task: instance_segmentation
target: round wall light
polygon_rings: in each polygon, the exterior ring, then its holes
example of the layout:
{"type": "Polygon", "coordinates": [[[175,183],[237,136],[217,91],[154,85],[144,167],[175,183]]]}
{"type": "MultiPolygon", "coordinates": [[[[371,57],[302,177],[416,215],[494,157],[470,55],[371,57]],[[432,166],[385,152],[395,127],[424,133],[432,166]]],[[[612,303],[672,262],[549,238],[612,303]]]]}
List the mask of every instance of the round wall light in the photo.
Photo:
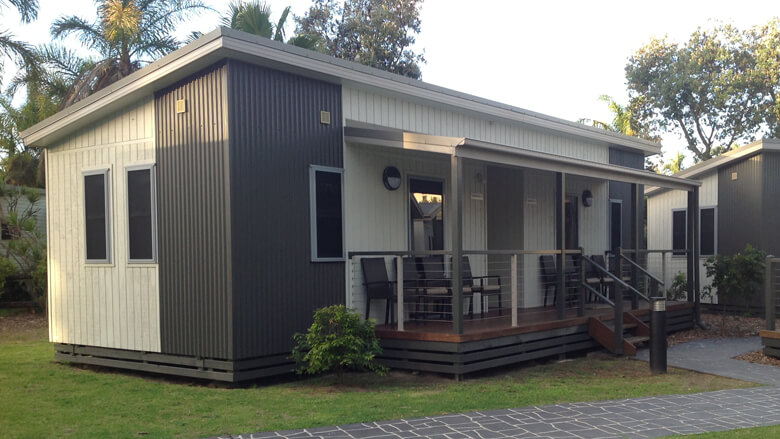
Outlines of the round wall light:
{"type": "Polygon", "coordinates": [[[401,185],[401,176],[400,172],[395,166],[389,166],[384,169],[382,176],[382,180],[384,185],[388,190],[393,191],[398,189],[401,185]]]}
{"type": "Polygon", "coordinates": [[[592,206],[593,202],[593,196],[591,191],[587,189],[583,191],[582,196],[582,202],[585,207],[589,207],[592,206]]]}

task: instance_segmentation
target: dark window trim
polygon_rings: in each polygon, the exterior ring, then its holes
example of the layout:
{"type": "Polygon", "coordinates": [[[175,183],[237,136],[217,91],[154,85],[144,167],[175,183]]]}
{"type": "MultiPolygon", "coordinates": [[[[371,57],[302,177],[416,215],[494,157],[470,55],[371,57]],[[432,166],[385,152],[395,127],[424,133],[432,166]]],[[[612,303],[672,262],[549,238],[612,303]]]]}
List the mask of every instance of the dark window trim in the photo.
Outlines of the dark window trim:
{"type": "Polygon", "coordinates": [[[84,234],[84,252],[86,264],[91,265],[101,265],[112,264],[111,250],[112,252],[111,237],[112,224],[111,217],[111,180],[110,178],[111,168],[109,167],[86,170],[82,170],[81,184],[82,188],[81,199],[84,204],[82,210],[84,226],[83,230],[84,234]],[[106,255],[106,259],[89,259],[87,256],[87,229],[86,194],[85,177],[95,175],[103,175],[104,181],[105,211],[106,255]]]}
{"type": "Polygon", "coordinates": [[[608,224],[608,247],[610,247],[609,251],[612,251],[612,226],[613,228],[612,219],[612,204],[620,204],[620,219],[621,223],[619,228],[620,236],[620,248],[622,248],[624,240],[623,231],[623,200],[621,199],[610,198],[608,202],[607,210],[608,224]]]}
{"type": "Polygon", "coordinates": [[[672,257],[681,258],[687,258],[687,252],[688,238],[687,234],[688,230],[688,208],[676,208],[672,209],[672,213],[670,218],[671,222],[671,228],[670,226],[671,236],[671,240],[672,257]],[[685,212],[684,238],[685,246],[683,249],[674,249],[674,212],[685,212]]]}
{"type": "Polygon", "coordinates": [[[700,206],[699,213],[699,254],[700,258],[706,258],[718,254],[718,214],[717,205],[708,205],[706,206],[700,206]],[[702,230],[701,225],[701,212],[707,209],[713,209],[713,253],[706,255],[701,252],[701,247],[702,239],[701,234],[702,230]]]}
{"type": "Polygon", "coordinates": [[[128,264],[157,264],[157,248],[158,241],[157,234],[157,211],[156,188],[156,163],[144,163],[140,164],[130,165],[125,167],[125,199],[127,222],[126,232],[127,246],[127,258],[128,264]],[[152,259],[132,259],[130,256],[130,216],[129,178],[129,171],[149,170],[150,174],[151,206],[152,259]]]}
{"type": "Polygon", "coordinates": [[[309,165],[310,215],[310,236],[311,262],[341,262],[345,261],[345,243],[344,222],[345,216],[344,179],[344,172],[343,168],[339,168],[317,165],[309,165]],[[316,172],[327,172],[340,174],[341,180],[341,200],[342,220],[341,224],[342,238],[342,255],[338,257],[325,258],[317,256],[317,235],[317,216],[316,193],[316,172]]]}

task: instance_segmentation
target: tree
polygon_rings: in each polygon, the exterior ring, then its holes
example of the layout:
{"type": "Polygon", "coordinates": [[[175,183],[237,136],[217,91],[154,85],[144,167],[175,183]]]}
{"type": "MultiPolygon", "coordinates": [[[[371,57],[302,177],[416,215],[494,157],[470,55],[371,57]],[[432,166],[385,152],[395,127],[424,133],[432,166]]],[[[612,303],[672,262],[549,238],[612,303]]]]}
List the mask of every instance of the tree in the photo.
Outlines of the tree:
{"type": "Polygon", "coordinates": [[[723,25],[710,30],[697,29],[686,44],[680,45],[661,39],[654,39],[631,57],[626,68],[627,85],[632,106],[636,108],[638,119],[658,131],[680,131],[686,140],[686,146],[697,162],[706,160],[730,149],[735,143],[753,140],[760,129],[762,120],[761,112],[752,110],[758,108],[759,98],[755,70],[755,56],[743,33],[731,26],[723,25]]]}
{"type": "Polygon", "coordinates": [[[756,27],[749,31],[747,39],[755,60],[754,80],[758,83],[760,109],[765,115],[765,122],[768,128],[768,136],[775,138],[780,138],[780,19],[774,18],[765,25],[756,27]]]}
{"type": "Polygon", "coordinates": [[[711,286],[717,289],[718,301],[723,304],[721,330],[722,334],[725,325],[726,307],[726,299],[741,301],[747,307],[749,301],[760,289],[765,267],[765,253],[747,244],[743,250],[731,256],[719,254],[708,258],[704,264],[707,276],[712,279],[711,286]]]}
{"type": "MultiPolygon", "coordinates": [[[[33,50],[27,43],[16,40],[13,34],[4,29],[0,29],[0,79],[4,70],[3,57],[8,57],[17,61],[30,62],[33,50]]],[[[38,9],[39,5],[37,0],[7,0],[11,5],[16,8],[23,23],[29,23],[37,18],[38,9]]],[[[5,0],[0,0],[0,11],[6,7],[7,3],[5,0]]]]}
{"type": "Polygon", "coordinates": [[[635,117],[635,111],[629,106],[623,106],[616,101],[610,96],[605,94],[599,96],[599,100],[606,103],[613,117],[612,121],[608,123],[601,121],[584,118],[579,119],[578,122],[595,127],[604,129],[610,131],[657,142],[661,139],[650,134],[647,126],[642,125],[639,120],[635,117]]]}
{"type": "Polygon", "coordinates": [[[421,77],[420,64],[425,62],[424,56],[414,52],[411,48],[415,41],[414,34],[419,34],[420,28],[419,7],[423,0],[346,0],[342,2],[335,0],[314,0],[314,4],[303,17],[297,18],[298,26],[295,38],[305,38],[313,42],[315,49],[335,57],[357,62],[391,72],[417,79],[421,77]]]}
{"type": "Polygon", "coordinates": [[[672,159],[663,163],[662,172],[668,175],[672,175],[677,173],[684,169],[684,165],[683,164],[685,157],[683,153],[678,151],[676,155],[672,157],[672,159]]]}
{"type": "Polygon", "coordinates": [[[94,23],[75,16],[61,17],[52,24],[51,33],[54,38],[63,38],[72,34],[78,36],[83,45],[97,53],[100,58],[77,78],[61,106],[66,107],[72,104],[141,68],[145,64],[178,48],[180,43],[170,35],[174,30],[175,26],[193,13],[208,9],[200,0],[95,0],[98,11],[98,17],[94,23]]]}

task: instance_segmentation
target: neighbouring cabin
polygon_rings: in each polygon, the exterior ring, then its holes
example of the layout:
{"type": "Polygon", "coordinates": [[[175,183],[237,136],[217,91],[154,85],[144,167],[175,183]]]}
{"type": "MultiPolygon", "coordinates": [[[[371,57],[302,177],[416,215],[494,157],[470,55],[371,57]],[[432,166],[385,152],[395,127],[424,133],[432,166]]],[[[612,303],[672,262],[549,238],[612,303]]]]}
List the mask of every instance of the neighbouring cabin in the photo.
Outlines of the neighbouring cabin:
{"type": "MultiPolygon", "coordinates": [[[[771,255],[780,255],[780,210],[777,206],[777,201],[780,197],[780,143],[774,139],[763,139],[728,152],[717,157],[695,165],[677,174],[681,177],[697,180],[702,183],[699,193],[699,210],[696,219],[700,224],[698,269],[702,286],[708,285],[704,263],[707,258],[716,254],[732,255],[744,249],[747,244],[762,250],[771,255]]],[[[658,188],[646,190],[648,215],[647,224],[648,248],[663,249],[672,249],[670,261],[686,259],[679,251],[686,248],[689,232],[686,228],[688,201],[679,193],[658,188]]],[[[682,263],[676,263],[679,268],[667,269],[664,280],[671,282],[675,274],[681,271],[682,263]]],[[[757,310],[763,309],[764,298],[757,294],[750,303],[757,310]]],[[[713,290],[712,303],[718,303],[717,291],[713,290]]],[[[730,306],[743,306],[737,303],[726,304],[730,306]]]]}
{"type": "MultiPolygon", "coordinates": [[[[695,201],[699,183],[642,171],[643,157],[660,152],[660,145],[496,103],[228,29],[219,29],[22,133],[28,145],[45,147],[48,180],[50,338],[60,360],[236,382],[291,371],[292,334],[306,330],[315,309],[340,302],[376,319],[385,354],[381,360],[395,367],[463,374],[500,365],[603,346],[629,354],[646,331],[646,298],[664,287],[642,247],[642,193],[644,186],[660,186],[695,201]]],[[[670,305],[671,331],[692,326],[696,285],[691,282],[691,300],[670,305]]]]}

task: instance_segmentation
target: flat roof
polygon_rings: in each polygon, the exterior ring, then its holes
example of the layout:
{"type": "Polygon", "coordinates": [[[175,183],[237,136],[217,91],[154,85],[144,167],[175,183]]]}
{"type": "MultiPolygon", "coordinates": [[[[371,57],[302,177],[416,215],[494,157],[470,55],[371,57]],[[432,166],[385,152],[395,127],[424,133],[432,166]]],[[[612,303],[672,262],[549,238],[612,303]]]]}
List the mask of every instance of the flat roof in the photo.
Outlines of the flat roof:
{"type": "Polygon", "coordinates": [[[661,144],[593,127],[456,91],[305,49],[223,27],[204,35],[195,41],[167,55],[126,77],[23,131],[21,135],[27,145],[42,147],[70,134],[135,100],[152,94],[223,59],[234,59],[339,84],[365,87],[400,96],[449,106],[477,113],[483,117],[503,119],[607,144],[642,151],[645,155],[660,154],[661,144]]]}

